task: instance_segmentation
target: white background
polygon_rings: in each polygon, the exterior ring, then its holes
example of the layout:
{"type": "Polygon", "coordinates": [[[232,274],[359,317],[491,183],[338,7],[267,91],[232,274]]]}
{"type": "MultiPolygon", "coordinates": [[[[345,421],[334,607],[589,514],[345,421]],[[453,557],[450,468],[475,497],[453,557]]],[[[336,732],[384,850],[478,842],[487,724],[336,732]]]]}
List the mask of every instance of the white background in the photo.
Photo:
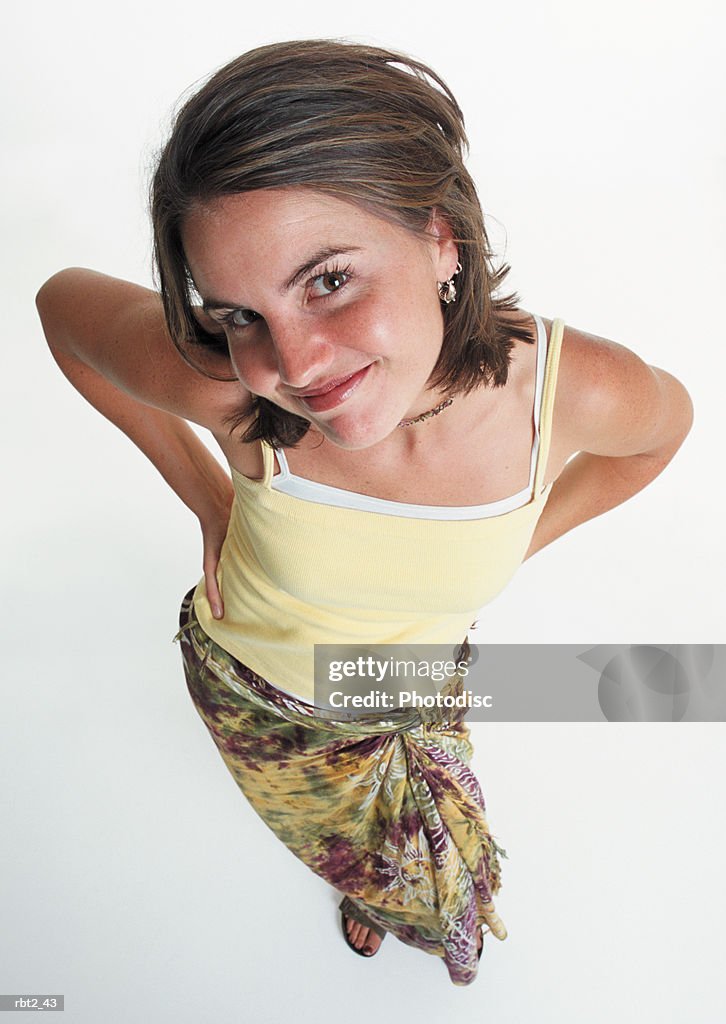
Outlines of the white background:
{"type": "Polygon", "coordinates": [[[92,4],[43,1],[5,17],[3,142],[10,159],[2,195],[4,258],[2,410],[5,451],[2,726],[3,830],[1,992],[65,992],[67,1021],[84,1022],[382,1021],[408,1019],[576,1024],[652,1020],[713,1024],[724,1019],[726,1003],[717,975],[724,956],[723,726],[719,725],[472,725],[476,759],[494,833],[509,852],[498,907],[511,935],[501,944],[488,935],[480,978],[467,989],[454,989],[440,963],[389,938],[371,962],[352,955],[337,930],[334,894],[267,831],[229,777],[186,693],[174,635],[179,600],[201,573],[196,522],[131,444],[73,391],[51,362],[33,306],[34,291],[57,269],[76,264],[150,284],[150,234],[144,205],[148,176],[174,104],[182,92],[243,50],[281,39],[341,35],[410,52],[428,62],[448,80],[466,113],[471,161],[495,246],[512,264],[511,284],[527,308],[623,343],[685,381],[697,411],[691,436],[664,475],[631,502],[576,530],[526,563],[508,589],[481,616],[480,642],[723,643],[724,310],[724,19],[718,3],[559,2],[359,4],[129,2],[111,12],[92,4]]]}

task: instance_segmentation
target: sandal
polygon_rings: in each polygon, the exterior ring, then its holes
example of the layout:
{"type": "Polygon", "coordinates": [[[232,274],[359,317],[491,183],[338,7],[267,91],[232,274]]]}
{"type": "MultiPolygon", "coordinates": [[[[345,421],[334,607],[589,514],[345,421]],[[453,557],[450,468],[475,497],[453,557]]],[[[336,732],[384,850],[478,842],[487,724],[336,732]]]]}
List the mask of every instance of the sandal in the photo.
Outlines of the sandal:
{"type": "MultiPolygon", "coordinates": [[[[341,913],[341,926],[346,944],[357,954],[368,958],[375,955],[378,950],[371,953],[365,953],[362,948],[357,947],[351,940],[346,927],[346,919],[351,919],[371,930],[383,941],[387,932],[373,922],[346,896],[338,906],[341,913]]],[[[483,932],[480,927],[482,943],[477,952],[477,958],[480,962],[483,954],[483,932]]]]}
{"type": "Polygon", "coordinates": [[[372,921],[346,896],[339,905],[339,909],[341,912],[341,924],[344,938],[348,946],[356,953],[367,958],[374,956],[378,949],[371,953],[365,953],[362,948],[357,947],[351,940],[346,927],[346,919],[353,920],[374,932],[382,941],[387,933],[384,929],[379,926],[372,921]]]}

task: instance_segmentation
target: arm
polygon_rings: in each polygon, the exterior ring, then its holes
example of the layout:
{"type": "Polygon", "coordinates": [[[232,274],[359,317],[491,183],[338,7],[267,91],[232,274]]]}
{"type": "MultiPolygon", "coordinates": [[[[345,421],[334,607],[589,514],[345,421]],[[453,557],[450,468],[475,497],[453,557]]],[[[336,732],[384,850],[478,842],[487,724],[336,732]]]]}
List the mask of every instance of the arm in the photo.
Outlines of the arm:
{"type": "Polygon", "coordinates": [[[204,565],[210,603],[223,611],[215,574],[218,551],[226,531],[233,495],[231,479],[184,419],[188,419],[219,431],[223,418],[248,397],[240,385],[209,380],[188,367],[174,347],[166,330],[159,295],[147,289],[93,272],[74,268],[55,275],[42,287],[35,300],[52,355],[68,380],[99,412],[116,425],[141,449],[201,524],[205,544],[204,565]]]}
{"type": "Polygon", "coordinates": [[[569,329],[564,334],[552,435],[567,438],[567,450],[577,453],[555,480],[524,560],[563,534],[629,499],[657,477],[672,459],[689,432],[693,419],[693,407],[687,391],[677,379],[663,370],[649,366],[623,346],[569,329]]]}

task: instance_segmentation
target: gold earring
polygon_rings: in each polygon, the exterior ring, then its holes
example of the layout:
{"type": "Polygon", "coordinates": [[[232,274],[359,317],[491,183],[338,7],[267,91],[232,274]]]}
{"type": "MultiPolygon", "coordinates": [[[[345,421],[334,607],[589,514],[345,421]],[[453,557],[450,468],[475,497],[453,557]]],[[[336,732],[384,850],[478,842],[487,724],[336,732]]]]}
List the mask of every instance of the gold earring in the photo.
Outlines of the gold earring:
{"type": "Polygon", "coordinates": [[[455,301],[457,293],[453,278],[461,272],[462,268],[461,264],[457,262],[456,269],[449,280],[438,283],[438,292],[440,300],[447,305],[455,301]]]}

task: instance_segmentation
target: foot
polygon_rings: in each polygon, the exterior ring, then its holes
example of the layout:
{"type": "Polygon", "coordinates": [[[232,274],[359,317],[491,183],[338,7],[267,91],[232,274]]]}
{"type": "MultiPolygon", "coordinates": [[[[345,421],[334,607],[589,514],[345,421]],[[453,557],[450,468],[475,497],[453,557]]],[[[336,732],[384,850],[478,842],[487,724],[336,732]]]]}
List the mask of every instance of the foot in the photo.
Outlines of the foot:
{"type": "MultiPolygon", "coordinates": [[[[357,922],[350,918],[344,917],[346,930],[349,938],[356,948],[361,949],[365,955],[371,956],[376,953],[382,941],[374,931],[361,925],[357,922]]],[[[478,932],[477,941],[477,951],[481,951],[483,944],[483,935],[481,927],[478,932]]]]}
{"type": "Polygon", "coordinates": [[[371,956],[375,954],[380,946],[382,940],[373,930],[362,925],[347,916],[344,916],[345,926],[349,939],[357,949],[361,950],[366,956],[371,956]]]}

